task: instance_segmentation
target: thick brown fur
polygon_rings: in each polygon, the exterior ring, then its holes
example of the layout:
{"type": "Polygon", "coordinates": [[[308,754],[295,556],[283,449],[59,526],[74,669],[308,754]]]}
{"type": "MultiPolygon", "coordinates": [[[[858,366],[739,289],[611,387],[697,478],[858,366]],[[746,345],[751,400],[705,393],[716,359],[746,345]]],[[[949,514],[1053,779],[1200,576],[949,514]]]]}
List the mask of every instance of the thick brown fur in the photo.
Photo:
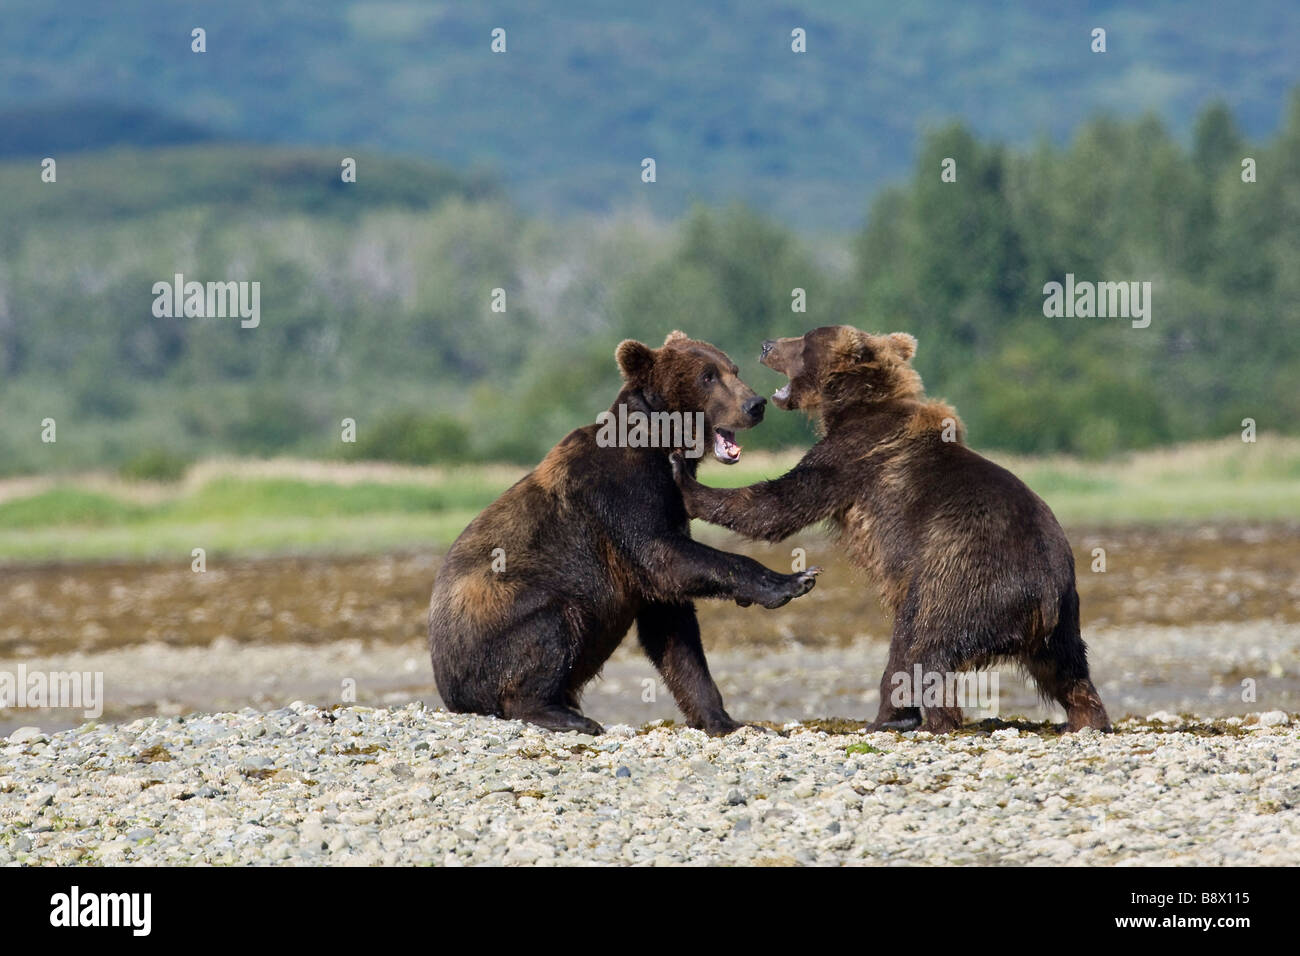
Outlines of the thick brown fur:
{"type": "MultiPolygon", "coordinates": [[[[580,713],[579,696],[635,622],[641,642],[690,725],[718,735],[736,729],[707,667],[692,600],[721,597],[775,608],[813,588],[815,573],[779,574],[748,558],[707,547],[689,538],[689,522],[668,461],[672,448],[601,447],[595,423],[571,432],[529,473],[480,514],[453,544],[434,582],[429,617],[430,652],[438,690],[449,709],[526,720],[551,729],[601,733],[600,725],[580,713]]],[[[625,382],[611,410],[703,412],[708,438],[718,429],[746,428],[762,420],[764,401],[739,379],[733,362],[717,348],[674,331],[659,350],[628,339],[615,352],[625,382]]],[[[699,458],[686,460],[684,471],[694,474],[699,458]]]]}
{"type": "MultiPolygon", "coordinates": [[[[877,581],[895,622],[875,728],[908,729],[921,724],[921,707],[892,704],[895,675],[912,675],[918,663],[925,673],[951,674],[1008,659],[1018,662],[1035,681],[1044,699],[1059,702],[1066,710],[1069,729],[1109,729],[1109,719],[1090,677],[1080,626],[1073,557],[1069,543],[1049,507],[1014,475],[970,450],[954,410],[925,397],[920,377],[910,365],[917,341],[905,332],[874,336],[846,325],[817,328],[800,337],[764,342],[762,362],[791,379],[773,398],[778,407],[808,412],[822,437],[794,469],[779,479],[733,490],[707,488],[683,468],[676,473],[690,514],[754,538],[776,541],[822,519],[836,529],[851,558],[877,581]]],[[[944,706],[925,709],[925,728],[947,733],[961,725],[961,709],[945,700],[944,706]]]]}

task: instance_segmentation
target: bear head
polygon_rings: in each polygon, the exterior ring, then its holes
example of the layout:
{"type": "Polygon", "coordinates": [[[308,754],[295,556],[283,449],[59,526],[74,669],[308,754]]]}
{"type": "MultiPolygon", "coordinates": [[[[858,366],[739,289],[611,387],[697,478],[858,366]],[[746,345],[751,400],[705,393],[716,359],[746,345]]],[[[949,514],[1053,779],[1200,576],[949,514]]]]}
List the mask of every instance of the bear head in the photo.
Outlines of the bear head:
{"type": "Polygon", "coordinates": [[[773,394],[773,403],[785,410],[801,409],[817,422],[832,413],[852,406],[894,400],[919,398],[923,392],[922,380],[910,364],[917,345],[916,339],[907,333],[871,334],[846,325],[819,327],[799,337],[768,340],[762,344],[761,363],[789,377],[789,382],[773,394]]]}
{"type": "Polygon", "coordinates": [[[625,391],[636,392],[651,412],[703,413],[706,430],[712,441],[715,457],[724,464],[733,464],[740,459],[741,447],[735,440],[735,431],[754,426],[762,420],[766,401],[738,377],[738,368],[724,352],[709,343],[692,339],[680,331],[672,331],[661,348],[655,349],[635,340],[623,340],[616,349],[616,359],[625,382],[625,391]]]}

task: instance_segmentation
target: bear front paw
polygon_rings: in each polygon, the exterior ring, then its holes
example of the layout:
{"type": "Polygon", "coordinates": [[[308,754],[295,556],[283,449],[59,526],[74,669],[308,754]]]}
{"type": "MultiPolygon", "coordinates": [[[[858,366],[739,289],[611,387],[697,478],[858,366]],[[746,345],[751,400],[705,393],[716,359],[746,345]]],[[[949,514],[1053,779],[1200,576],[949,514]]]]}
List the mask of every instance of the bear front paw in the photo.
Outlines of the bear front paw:
{"type": "Polygon", "coordinates": [[[822,568],[818,566],[796,574],[786,575],[781,576],[782,582],[770,599],[763,602],[763,606],[769,609],[779,608],[793,599],[809,592],[815,585],[817,576],[821,573],[822,568]]]}

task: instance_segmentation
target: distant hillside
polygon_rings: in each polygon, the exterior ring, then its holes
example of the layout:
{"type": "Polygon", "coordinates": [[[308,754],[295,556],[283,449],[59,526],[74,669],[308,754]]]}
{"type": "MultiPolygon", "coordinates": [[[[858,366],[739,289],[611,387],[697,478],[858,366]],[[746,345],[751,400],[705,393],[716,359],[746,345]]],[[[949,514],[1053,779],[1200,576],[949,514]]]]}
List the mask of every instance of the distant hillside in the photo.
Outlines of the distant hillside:
{"type": "Polygon", "coordinates": [[[56,151],[58,182],[43,184],[37,160],[0,162],[0,195],[5,196],[5,216],[12,232],[40,223],[66,220],[77,226],[89,220],[143,217],[155,212],[214,205],[230,212],[267,214],[274,211],[299,212],[337,217],[387,207],[428,208],[452,196],[473,199],[486,198],[496,191],[486,176],[465,176],[429,163],[361,153],[350,154],[357,162],[357,182],[346,184],[341,179],[342,150],[278,147],[274,148],[212,143],[156,150],[121,149],[62,154],[56,151]]]}
{"type": "MultiPolygon", "coordinates": [[[[358,183],[339,182],[339,150],[211,145],[66,154],[56,183],[43,183],[32,158],[0,164],[0,475],[118,467],[128,476],[175,476],[194,458],[225,454],[387,459],[401,462],[536,461],[566,430],[592,420],[618,390],[614,345],[626,336],[657,344],[674,327],[727,349],[755,388],[769,393],[782,379],[755,361],[762,339],[842,321],[879,331],[908,330],[921,341],[915,362],[931,392],[956,404],[975,447],[1095,455],[1249,431],[1300,432],[1300,102],[1300,87],[1285,105],[1287,120],[1271,138],[1249,142],[1224,106],[1206,106],[1186,147],[1153,119],[1089,121],[1063,146],[1005,147],[956,124],[927,135],[910,180],[882,191],[853,243],[808,236],[741,205],[697,208],[677,221],[631,214],[561,219],[530,216],[482,182],[437,167],[358,152],[358,183]],[[195,282],[258,282],[260,318],[253,328],[221,315],[156,314],[154,285],[178,273],[195,282]],[[1132,310],[1061,315],[1047,308],[1044,284],[1070,278],[1135,287],[1132,310]],[[934,171],[947,156],[961,157],[957,181],[943,183],[934,171]],[[1258,179],[1243,178],[1242,156],[1257,162],[1258,179]],[[57,441],[42,440],[45,419],[57,421],[57,441]],[[355,443],[344,439],[345,419],[356,423],[355,443]]],[[[747,449],[804,446],[812,439],[801,415],[773,413],[743,441],[747,449]]]]}
{"type": "MultiPolygon", "coordinates": [[[[1195,112],[1210,100],[1224,100],[1250,138],[1271,134],[1286,90],[1296,82],[1300,4],[1278,0],[1248,4],[1179,0],[1007,4],[1001,0],[872,4],[833,0],[800,7],[781,0],[665,0],[652,4],[511,0],[477,3],[222,0],[222,4],[10,0],[0,32],[0,109],[43,111],[92,97],[159,112],[130,118],[102,116],[96,145],[174,143],[209,132],[246,141],[327,145],[425,157],[463,168],[496,169],[512,195],[534,210],[568,211],[644,202],[661,215],[674,215],[696,198],[710,203],[739,198],[793,225],[840,230],[858,227],[875,187],[910,171],[921,130],[959,117],[978,135],[1024,145],[1043,134],[1059,142],[1091,114],[1155,112],[1186,142],[1195,112]],[[639,162],[647,155],[658,161],[658,183],[641,185],[639,162]],[[208,32],[206,54],[190,52],[190,30],[200,25],[208,32]],[[792,54],[789,35],[795,26],[807,30],[807,54],[792,54]],[[1089,52],[1090,30],[1107,29],[1107,53],[1089,52]],[[507,53],[489,52],[491,30],[506,29],[507,53]]],[[[3,150],[46,155],[96,131],[29,121],[9,128],[3,150]]]]}
{"type": "Polygon", "coordinates": [[[202,126],[149,108],[125,107],[96,100],[78,100],[67,103],[51,103],[0,110],[0,158],[27,156],[43,156],[118,146],[157,147],[196,143],[214,139],[213,133],[202,126]]]}

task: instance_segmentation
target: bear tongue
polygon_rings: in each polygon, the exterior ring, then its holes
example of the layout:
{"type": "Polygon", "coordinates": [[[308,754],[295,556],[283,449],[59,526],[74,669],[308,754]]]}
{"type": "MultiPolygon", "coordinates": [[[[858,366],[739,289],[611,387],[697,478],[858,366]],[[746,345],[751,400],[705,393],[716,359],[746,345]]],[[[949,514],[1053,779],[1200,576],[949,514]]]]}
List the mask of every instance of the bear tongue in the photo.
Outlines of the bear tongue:
{"type": "Polygon", "coordinates": [[[740,457],[742,447],[729,437],[720,431],[715,431],[715,454],[719,457],[734,461],[740,457]]]}

